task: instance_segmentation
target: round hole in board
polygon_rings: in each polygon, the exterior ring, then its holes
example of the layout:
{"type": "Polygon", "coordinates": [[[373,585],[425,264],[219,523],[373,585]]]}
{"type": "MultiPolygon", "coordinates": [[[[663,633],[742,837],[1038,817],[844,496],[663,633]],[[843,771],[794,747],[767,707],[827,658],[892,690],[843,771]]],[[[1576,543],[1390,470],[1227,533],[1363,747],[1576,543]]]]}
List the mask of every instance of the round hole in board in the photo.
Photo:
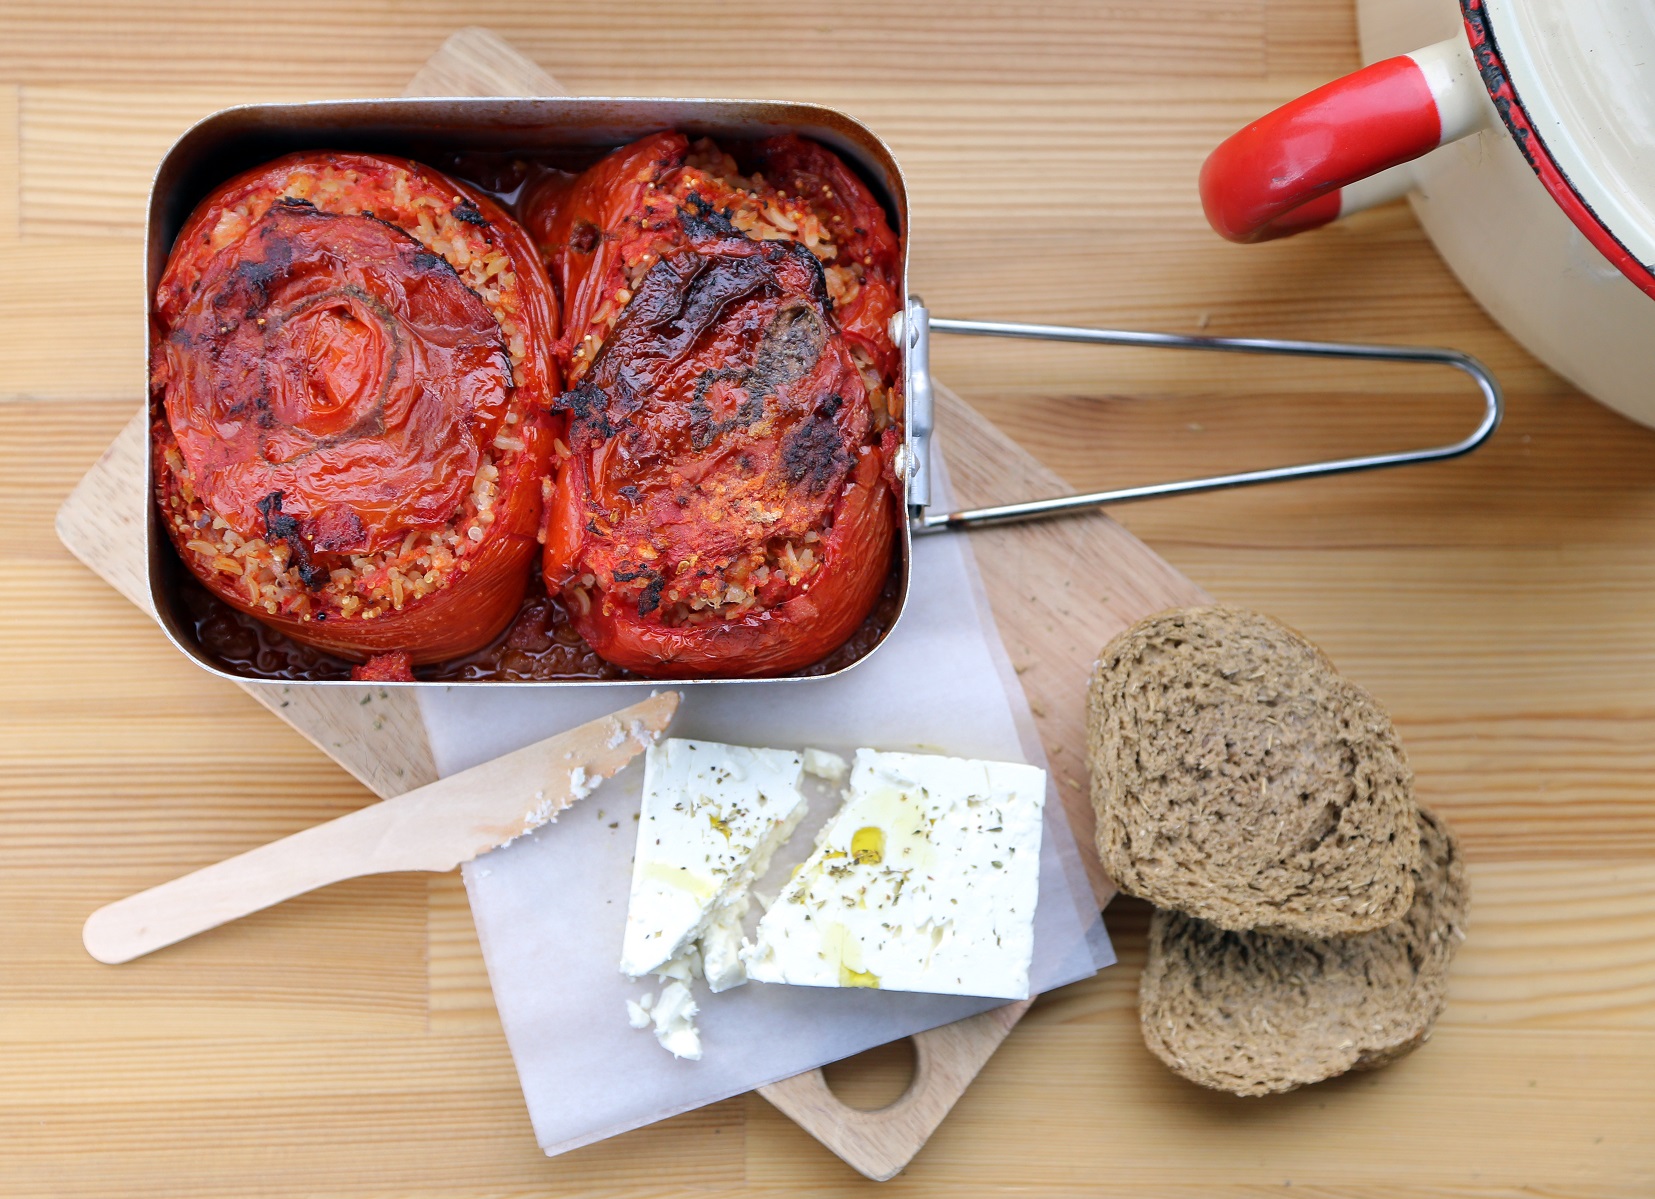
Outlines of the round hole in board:
{"type": "Polygon", "coordinates": [[[905,1094],[913,1081],[917,1065],[916,1051],[912,1038],[902,1038],[824,1067],[825,1080],[830,1090],[840,1101],[857,1110],[875,1111],[891,1105],[905,1094]]]}

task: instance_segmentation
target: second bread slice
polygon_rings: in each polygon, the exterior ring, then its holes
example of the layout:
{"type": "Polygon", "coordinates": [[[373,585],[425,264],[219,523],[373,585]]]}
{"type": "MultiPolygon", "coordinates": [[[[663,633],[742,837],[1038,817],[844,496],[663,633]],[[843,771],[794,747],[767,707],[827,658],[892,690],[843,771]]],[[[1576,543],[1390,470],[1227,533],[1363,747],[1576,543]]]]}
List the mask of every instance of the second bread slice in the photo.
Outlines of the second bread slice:
{"type": "Polygon", "coordinates": [[[1341,677],[1322,653],[1287,627],[1256,613],[1210,606],[1162,613],[1131,628],[1106,648],[1095,670],[1088,698],[1089,758],[1102,864],[1123,891],[1232,929],[1316,937],[1354,935],[1391,923],[1408,911],[1419,850],[1411,776],[1390,720],[1367,693],[1341,677]]]}
{"type": "Polygon", "coordinates": [[[1183,914],[1158,910],[1151,923],[1147,963],[1140,984],[1140,1017],[1147,1046],[1174,1071],[1202,1085],[1248,1097],[1285,1091],[1351,1070],[1377,1068],[1410,1052],[1426,1039],[1445,1002],[1448,965],[1462,937],[1470,895],[1458,846],[1446,822],[1422,809],[1418,817],[1423,849],[1413,903],[1402,921],[1357,937],[1311,940],[1226,931],[1183,914]]]}

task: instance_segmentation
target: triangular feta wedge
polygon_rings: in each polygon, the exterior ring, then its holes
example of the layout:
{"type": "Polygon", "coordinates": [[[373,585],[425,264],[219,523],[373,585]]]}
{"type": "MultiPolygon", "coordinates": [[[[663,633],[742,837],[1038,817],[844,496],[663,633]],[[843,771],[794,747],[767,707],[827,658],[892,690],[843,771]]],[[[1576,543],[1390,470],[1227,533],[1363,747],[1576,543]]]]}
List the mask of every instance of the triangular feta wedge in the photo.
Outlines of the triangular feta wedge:
{"type": "Polygon", "coordinates": [[[621,965],[627,975],[668,974],[683,980],[696,973],[696,959],[703,959],[711,989],[718,992],[746,981],[736,951],[748,888],[767,868],[775,849],[790,836],[807,809],[799,787],[803,762],[796,752],[669,738],[650,747],[646,755],[644,789],[621,965]]]}
{"type": "Polygon", "coordinates": [[[815,850],[759,921],[755,943],[742,951],[748,976],[754,980],[817,986],[853,986],[1016,999],[1028,997],[1046,780],[1044,771],[1034,766],[858,749],[845,805],[821,833],[815,850]]]}

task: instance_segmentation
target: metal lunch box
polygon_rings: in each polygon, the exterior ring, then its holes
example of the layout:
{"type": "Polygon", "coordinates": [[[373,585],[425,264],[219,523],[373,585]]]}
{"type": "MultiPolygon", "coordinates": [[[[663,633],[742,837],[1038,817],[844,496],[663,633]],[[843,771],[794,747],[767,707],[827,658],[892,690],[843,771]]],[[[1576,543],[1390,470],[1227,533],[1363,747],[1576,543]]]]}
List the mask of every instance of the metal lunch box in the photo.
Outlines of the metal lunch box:
{"type": "MultiPolygon", "coordinates": [[[[157,286],[175,237],[192,210],[215,186],[242,171],[292,151],[326,149],[388,153],[430,163],[457,152],[514,153],[582,167],[607,150],[666,128],[730,142],[794,132],[829,146],[860,172],[883,202],[903,245],[903,308],[892,331],[904,354],[906,436],[897,464],[906,484],[906,515],[898,540],[896,609],[882,635],[832,673],[783,678],[835,677],[866,659],[897,625],[908,596],[914,536],[1061,515],[1134,500],[1444,459],[1471,452],[1491,436],[1501,416],[1501,392],[1489,371],[1474,359],[1452,350],[1261,339],[1209,338],[1160,333],[934,318],[909,287],[910,214],[902,171],[889,148],[861,123],[829,107],[784,101],[557,97],[530,99],[390,99],[237,106],[209,116],[184,133],[162,158],[152,184],[146,218],[145,330],[146,360],[157,286]],[[1476,429],[1460,441],[1424,449],[1346,458],[952,512],[931,511],[932,389],[927,362],[932,333],[1440,365],[1460,370],[1477,383],[1485,405],[1476,429]]],[[[174,553],[152,502],[147,505],[146,558],[151,602],[167,635],[181,651],[213,674],[239,681],[252,677],[228,670],[199,644],[179,595],[187,571],[174,553]]],[[[398,686],[679,686],[756,681],[737,679],[637,679],[419,681],[398,686]]],[[[146,453],[146,497],[154,496],[153,459],[146,453]]],[[[295,680],[288,685],[353,685],[347,680],[295,680]]]]}

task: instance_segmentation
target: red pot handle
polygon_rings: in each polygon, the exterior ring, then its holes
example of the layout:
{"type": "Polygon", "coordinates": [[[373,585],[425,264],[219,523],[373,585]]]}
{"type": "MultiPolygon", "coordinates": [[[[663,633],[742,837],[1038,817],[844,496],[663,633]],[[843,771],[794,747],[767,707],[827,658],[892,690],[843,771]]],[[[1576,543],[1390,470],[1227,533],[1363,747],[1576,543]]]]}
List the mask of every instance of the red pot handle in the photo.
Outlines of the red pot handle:
{"type": "Polygon", "coordinates": [[[1269,240],[1325,225],[1340,217],[1403,194],[1413,184],[1406,172],[1378,180],[1373,177],[1486,126],[1492,111],[1465,38],[1457,37],[1406,55],[1380,61],[1315,90],[1262,117],[1224,141],[1208,156],[1200,174],[1200,193],[1207,220],[1224,238],[1241,243],[1269,240]]]}

